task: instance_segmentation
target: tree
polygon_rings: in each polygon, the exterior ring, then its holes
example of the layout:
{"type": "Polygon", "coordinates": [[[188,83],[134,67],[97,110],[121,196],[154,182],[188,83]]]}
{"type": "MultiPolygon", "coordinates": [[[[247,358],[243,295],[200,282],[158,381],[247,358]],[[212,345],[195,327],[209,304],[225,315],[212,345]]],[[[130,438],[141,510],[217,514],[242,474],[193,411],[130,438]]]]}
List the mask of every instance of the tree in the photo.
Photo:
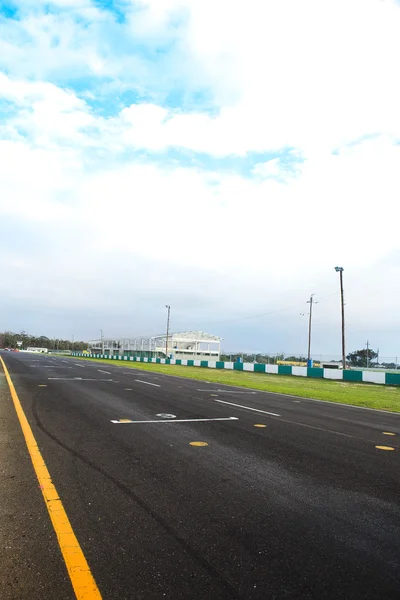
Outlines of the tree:
{"type": "Polygon", "coordinates": [[[391,363],[386,362],[382,362],[381,365],[383,367],[386,369],[394,370],[397,369],[397,364],[394,362],[389,362],[391,363]]]}
{"type": "Polygon", "coordinates": [[[0,348],[8,347],[11,348],[17,348],[17,341],[22,341],[22,349],[25,349],[29,347],[38,347],[51,349],[55,349],[57,344],[58,350],[71,350],[73,346],[74,350],[79,351],[86,350],[88,346],[86,342],[80,341],[76,341],[72,344],[69,340],[64,340],[58,339],[56,345],[56,340],[43,336],[36,336],[30,335],[23,331],[18,334],[7,331],[0,333],[0,348]]]}
{"type": "Polygon", "coordinates": [[[366,349],[357,350],[353,352],[348,354],[346,358],[352,366],[357,367],[366,367],[372,363],[372,361],[378,357],[378,354],[370,348],[368,350],[366,349]]]}
{"type": "Polygon", "coordinates": [[[306,363],[307,362],[307,358],[302,356],[297,356],[299,357],[294,356],[290,356],[283,359],[287,362],[302,362],[306,363]]]}

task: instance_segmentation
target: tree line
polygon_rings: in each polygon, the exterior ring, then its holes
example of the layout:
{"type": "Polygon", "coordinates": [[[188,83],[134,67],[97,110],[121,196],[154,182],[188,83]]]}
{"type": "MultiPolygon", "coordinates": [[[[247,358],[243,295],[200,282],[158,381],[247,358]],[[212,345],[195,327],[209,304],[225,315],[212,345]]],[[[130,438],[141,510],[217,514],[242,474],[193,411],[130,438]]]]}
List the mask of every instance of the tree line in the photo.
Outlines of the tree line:
{"type": "Polygon", "coordinates": [[[79,351],[86,350],[88,346],[87,342],[64,340],[55,338],[53,339],[46,336],[38,336],[30,335],[23,331],[19,333],[16,333],[7,331],[0,333],[0,348],[10,348],[14,349],[18,348],[17,342],[22,342],[21,349],[26,349],[29,347],[36,347],[47,348],[50,350],[74,350],[79,351]]]}

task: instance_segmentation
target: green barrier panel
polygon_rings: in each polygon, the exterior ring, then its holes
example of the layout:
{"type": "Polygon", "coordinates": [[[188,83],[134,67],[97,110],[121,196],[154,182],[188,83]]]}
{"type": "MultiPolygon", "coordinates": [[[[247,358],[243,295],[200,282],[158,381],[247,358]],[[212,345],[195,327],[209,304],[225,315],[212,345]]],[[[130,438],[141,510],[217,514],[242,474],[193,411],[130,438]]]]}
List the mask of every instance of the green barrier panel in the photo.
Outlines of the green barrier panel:
{"type": "Polygon", "coordinates": [[[181,365],[182,364],[182,360],[181,359],[177,359],[176,361],[176,365],[181,365]]]}
{"type": "Polygon", "coordinates": [[[234,362],[233,365],[234,370],[238,370],[243,371],[243,363],[238,362],[234,362]]]}
{"type": "Polygon", "coordinates": [[[292,375],[292,366],[290,365],[278,365],[278,374],[283,375],[292,375]]]}
{"type": "Polygon", "coordinates": [[[307,370],[307,377],[316,378],[323,378],[324,372],[323,368],[313,367],[308,367],[307,370]]]}
{"type": "Polygon", "coordinates": [[[161,363],[161,359],[160,358],[156,358],[156,363],[160,364],[161,363]]]}
{"type": "Polygon", "coordinates": [[[264,364],[254,364],[254,372],[264,372],[265,374],[266,369],[266,365],[264,364]]]}
{"type": "Polygon", "coordinates": [[[362,381],[362,371],[354,371],[345,369],[344,371],[343,369],[343,381],[347,381],[360,382],[362,381]]]}
{"type": "Polygon", "coordinates": [[[200,366],[203,367],[208,367],[208,361],[200,361],[200,366]]]}
{"type": "Polygon", "coordinates": [[[194,366],[194,360],[188,360],[187,362],[187,366],[194,366]]]}
{"type": "Polygon", "coordinates": [[[400,372],[399,374],[391,373],[386,373],[385,376],[385,383],[388,385],[400,385],[400,372]]]}
{"type": "Polygon", "coordinates": [[[144,362],[144,357],[140,357],[140,362],[144,363],[142,362],[144,362]]]}
{"type": "Polygon", "coordinates": [[[219,369],[224,369],[225,367],[225,363],[221,361],[217,361],[216,364],[216,368],[219,369]]]}

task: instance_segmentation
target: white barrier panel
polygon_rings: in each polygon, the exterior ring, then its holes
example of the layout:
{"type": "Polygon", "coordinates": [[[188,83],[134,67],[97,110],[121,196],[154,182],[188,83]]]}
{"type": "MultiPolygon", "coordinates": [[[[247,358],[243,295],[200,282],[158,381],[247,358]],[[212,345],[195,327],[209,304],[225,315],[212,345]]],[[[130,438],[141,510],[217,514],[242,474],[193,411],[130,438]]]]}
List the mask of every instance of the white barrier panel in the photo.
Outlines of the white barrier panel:
{"type": "Polygon", "coordinates": [[[233,362],[225,362],[224,364],[224,368],[227,369],[233,369],[233,362]]]}
{"type": "Polygon", "coordinates": [[[216,361],[209,361],[208,363],[208,367],[211,368],[216,368],[216,361]]]}
{"type": "Polygon", "coordinates": [[[278,365],[266,365],[266,373],[273,374],[278,374],[278,365]]]}
{"type": "Polygon", "coordinates": [[[194,360],[193,365],[199,367],[201,365],[201,361],[199,360],[194,360]]]}
{"type": "Polygon", "coordinates": [[[254,364],[252,363],[243,363],[243,370],[246,371],[250,371],[254,372],[254,364]]]}
{"type": "Polygon", "coordinates": [[[296,376],[300,376],[307,377],[307,369],[306,367],[294,366],[292,368],[292,375],[296,376]]]}
{"type": "Polygon", "coordinates": [[[343,378],[343,371],[340,369],[336,369],[324,368],[323,373],[324,380],[325,379],[338,380],[342,380],[343,378]]]}
{"type": "Polygon", "coordinates": [[[363,382],[368,382],[380,384],[385,384],[385,373],[382,373],[370,371],[363,371],[363,376],[362,374],[363,382]]]}

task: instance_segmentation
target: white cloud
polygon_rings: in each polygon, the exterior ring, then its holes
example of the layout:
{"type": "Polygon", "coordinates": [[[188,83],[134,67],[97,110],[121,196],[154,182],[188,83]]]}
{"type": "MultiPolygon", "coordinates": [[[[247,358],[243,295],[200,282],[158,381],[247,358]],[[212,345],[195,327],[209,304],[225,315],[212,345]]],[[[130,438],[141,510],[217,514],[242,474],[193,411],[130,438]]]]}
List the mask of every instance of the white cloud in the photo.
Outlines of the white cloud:
{"type": "Polygon", "coordinates": [[[194,84],[206,80],[214,93],[216,105],[223,110],[217,118],[209,118],[198,124],[198,115],[178,117],[169,126],[177,136],[182,135],[181,128],[188,133],[193,147],[204,147],[204,129],[208,135],[208,150],[212,153],[223,144],[225,154],[229,146],[237,154],[285,146],[294,146],[308,152],[331,149],[370,133],[383,133],[400,137],[400,121],[397,108],[400,103],[400,84],[394,73],[398,72],[400,11],[393,1],[383,3],[375,0],[340,0],[328,4],[315,0],[285,0],[281,2],[252,0],[244,2],[212,2],[208,0],[165,3],[156,0],[147,2],[151,11],[160,11],[167,23],[166,14],[184,5],[189,12],[188,25],[180,47],[190,58],[191,72],[185,73],[194,84]]]}

